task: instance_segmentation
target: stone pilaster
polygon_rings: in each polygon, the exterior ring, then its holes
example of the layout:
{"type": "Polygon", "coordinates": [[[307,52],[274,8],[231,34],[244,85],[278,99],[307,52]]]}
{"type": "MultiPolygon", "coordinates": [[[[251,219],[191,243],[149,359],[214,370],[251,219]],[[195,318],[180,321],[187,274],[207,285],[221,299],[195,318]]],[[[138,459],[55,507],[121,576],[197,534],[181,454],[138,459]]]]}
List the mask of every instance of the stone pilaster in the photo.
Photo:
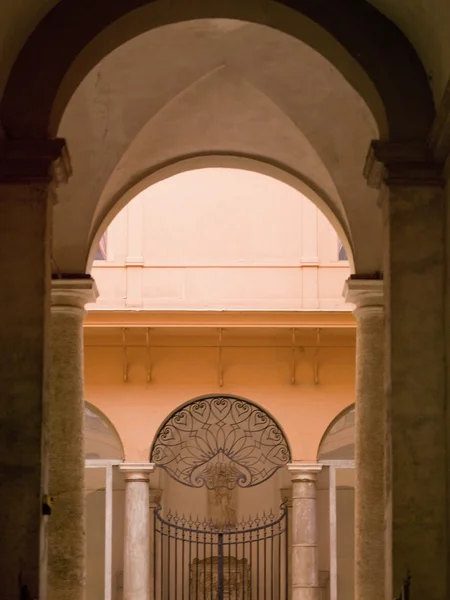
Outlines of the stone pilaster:
{"type": "Polygon", "coordinates": [[[123,600],[150,600],[150,516],[149,505],[150,501],[149,486],[149,478],[154,469],[154,464],[125,463],[119,468],[124,472],[126,484],[125,503],[125,528],[124,551],[124,589],[123,600]]]}
{"type": "Polygon", "coordinates": [[[89,276],[82,278],[59,278],[53,280],[51,304],[51,358],[49,421],[49,491],[52,498],[52,514],[49,525],[48,600],[83,600],[85,596],[85,514],[84,491],[84,410],[83,349],[83,321],[86,303],[94,302],[97,294],[94,281],[89,276]]]}
{"type": "Polygon", "coordinates": [[[316,502],[316,481],[317,475],[323,467],[317,464],[296,463],[286,465],[292,479],[292,519],[291,542],[292,566],[291,584],[292,590],[292,600],[319,600],[319,583],[316,502]]]}
{"type": "Polygon", "coordinates": [[[384,394],[384,316],[383,281],[378,279],[368,279],[350,278],[346,283],[344,294],[347,302],[355,304],[354,314],[357,322],[356,351],[355,438],[355,460],[356,474],[355,497],[355,598],[363,598],[367,600],[378,600],[384,596],[385,581],[384,534],[384,482],[385,407],[384,394]]]}
{"type": "Polygon", "coordinates": [[[0,345],[2,353],[0,364],[0,529],[1,597],[8,600],[26,596],[46,598],[45,590],[47,563],[47,518],[44,507],[48,490],[47,475],[47,417],[49,352],[48,345],[51,271],[50,258],[51,223],[54,181],[56,173],[61,183],[69,174],[68,163],[63,140],[15,141],[0,140],[0,312],[2,319],[0,330],[0,345]]]}
{"type": "Polygon", "coordinates": [[[384,238],[385,322],[386,355],[385,361],[386,421],[386,494],[385,502],[386,584],[385,598],[391,600],[399,591],[407,572],[411,572],[413,597],[441,600],[449,597],[448,580],[448,533],[447,456],[445,344],[445,203],[441,165],[435,162],[429,150],[422,144],[393,144],[378,142],[372,145],[366,167],[366,175],[373,184],[381,184],[384,238]],[[430,559],[424,561],[424,551],[430,559]]]}

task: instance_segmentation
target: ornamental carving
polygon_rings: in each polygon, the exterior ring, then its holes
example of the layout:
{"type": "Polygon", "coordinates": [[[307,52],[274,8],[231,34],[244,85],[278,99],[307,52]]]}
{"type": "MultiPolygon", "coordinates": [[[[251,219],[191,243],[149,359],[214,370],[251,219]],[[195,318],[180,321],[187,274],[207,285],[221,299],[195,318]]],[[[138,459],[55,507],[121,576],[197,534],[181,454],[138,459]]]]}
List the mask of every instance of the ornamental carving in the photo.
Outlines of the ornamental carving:
{"type": "Polygon", "coordinates": [[[261,408],[246,400],[232,396],[212,396],[197,399],[179,409],[167,420],[158,433],[153,446],[150,458],[151,462],[164,469],[178,482],[191,487],[206,487],[211,490],[219,487],[231,490],[237,487],[250,487],[260,484],[269,478],[281,467],[290,461],[290,451],[286,438],[277,423],[261,408]]]}

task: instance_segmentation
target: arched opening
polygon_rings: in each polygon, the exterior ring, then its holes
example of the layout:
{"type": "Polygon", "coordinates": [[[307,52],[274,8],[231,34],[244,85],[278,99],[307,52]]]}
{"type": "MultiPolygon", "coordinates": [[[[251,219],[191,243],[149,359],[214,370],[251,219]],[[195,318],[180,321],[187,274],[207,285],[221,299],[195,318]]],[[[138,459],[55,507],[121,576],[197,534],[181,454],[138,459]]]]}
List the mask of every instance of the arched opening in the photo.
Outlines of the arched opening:
{"type": "Polygon", "coordinates": [[[319,517],[319,528],[324,550],[320,555],[321,559],[326,565],[329,572],[330,585],[337,597],[350,598],[354,596],[354,552],[355,488],[354,452],[355,436],[355,406],[352,404],[339,413],[328,426],[319,445],[317,456],[318,463],[324,465],[318,479],[319,517]]]}
{"type": "MultiPolygon", "coordinates": [[[[355,269],[353,246],[348,225],[344,214],[336,214],[336,209],[324,190],[315,190],[312,183],[287,170],[267,162],[244,156],[208,155],[180,160],[161,168],[142,178],[139,182],[123,192],[121,196],[116,198],[113,207],[104,216],[100,213],[97,218],[91,234],[92,240],[86,270],[90,272],[93,262],[99,254],[106,255],[105,248],[102,244],[105,240],[107,229],[119,213],[131,202],[139,196],[145,201],[152,202],[151,187],[170,179],[174,185],[178,185],[183,189],[183,177],[176,177],[191,172],[199,171],[208,175],[203,184],[198,178],[200,191],[209,185],[210,195],[214,194],[220,185],[224,183],[224,177],[217,177],[217,185],[211,177],[213,170],[219,175],[227,170],[231,180],[233,172],[246,171],[263,177],[251,180],[262,188],[269,178],[283,184],[276,188],[272,187],[270,191],[282,197],[288,187],[298,192],[298,200],[307,199],[318,208],[336,231],[339,239],[338,252],[342,254],[341,260],[349,261],[352,271],[355,269]],[[345,251],[345,259],[342,253],[341,248],[345,251]]],[[[164,190],[163,186],[159,186],[156,198],[160,195],[159,190],[164,190]]],[[[191,177],[190,186],[194,183],[191,177]]],[[[173,186],[167,192],[173,191],[173,186]]]]}
{"type": "MultiPolygon", "coordinates": [[[[342,291],[345,280],[352,271],[353,261],[350,244],[343,228],[335,218],[340,234],[335,231],[331,223],[319,209],[326,206],[315,192],[293,177],[277,169],[267,168],[265,174],[250,170],[256,161],[243,161],[247,169],[232,167],[200,167],[164,175],[156,174],[157,179],[149,178],[125,195],[117,208],[128,202],[106,229],[100,229],[94,237],[99,243],[107,241],[106,260],[94,261],[92,273],[101,292],[94,309],[123,308],[133,306],[149,310],[291,310],[314,307],[334,310],[343,307],[342,291]],[[350,260],[343,260],[338,248],[343,238],[350,260]],[[119,288],[122,299],[117,298],[119,288]]],[[[237,159],[229,163],[239,166],[241,162],[237,159]]],[[[92,245],[91,256],[98,250],[92,245]]]]}
{"type": "Polygon", "coordinates": [[[355,457],[355,407],[352,405],[345,409],[335,418],[327,429],[321,441],[318,452],[318,461],[329,461],[333,460],[352,461],[355,457]]]}
{"type": "Polygon", "coordinates": [[[115,593],[113,597],[120,597],[123,582],[122,577],[123,570],[124,498],[125,489],[123,476],[117,467],[124,459],[124,449],[116,429],[107,417],[93,405],[86,401],[85,410],[85,486],[86,508],[86,597],[90,599],[106,597],[106,587],[115,593]]]}
{"type": "Polygon", "coordinates": [[[246,399],[230,395],[208,395],[191,400],[172,413],[161,426],[152,445],[150,459],[162,472],[159,481],[162,497],[162,507],[156,510],[154,522],[155,590],[176,589],[180,597],[195,590],[198,597],[214,597],[215,591],[225,589],[229,596],[263,598],[270,593],[280,600],[287,599],[288,556],[286,552],[288,530],[287,499],[283,497],[286,475],[284,467],[292,459],[289,444],[279,425],[265,410],[246,399]]]}

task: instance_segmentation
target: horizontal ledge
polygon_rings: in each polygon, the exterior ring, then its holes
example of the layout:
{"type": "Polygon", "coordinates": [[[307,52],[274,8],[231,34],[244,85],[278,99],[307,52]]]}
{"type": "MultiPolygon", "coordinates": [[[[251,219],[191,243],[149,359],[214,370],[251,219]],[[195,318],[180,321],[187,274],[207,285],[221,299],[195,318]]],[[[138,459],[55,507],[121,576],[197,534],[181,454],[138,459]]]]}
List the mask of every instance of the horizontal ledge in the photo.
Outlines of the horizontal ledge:
{"type": "Polygon", "coordinates": [[[350,310],[346,309],[338,310],[312,310],[308,309],[271,311],[223,310],[210,309],[204,310],[154,310],[96,309],[89,309],[84,321],[84,327],[147,327],[151,328],[164,327],[233,327],[237,328],[268,327],[311,329],[329,328],[348,329],[355,329],[356,321],[350,310]]]}

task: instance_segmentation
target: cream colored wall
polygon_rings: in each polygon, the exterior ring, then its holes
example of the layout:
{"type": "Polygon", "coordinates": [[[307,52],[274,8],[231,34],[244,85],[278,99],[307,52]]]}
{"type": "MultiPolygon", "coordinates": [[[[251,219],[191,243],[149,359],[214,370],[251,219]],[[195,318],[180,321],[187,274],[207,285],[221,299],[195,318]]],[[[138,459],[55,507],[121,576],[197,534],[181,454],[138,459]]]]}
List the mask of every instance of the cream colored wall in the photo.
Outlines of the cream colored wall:
{"type": "Polygon", "coordinates": [[[338,261],[338,238],[333,228],[320,211],[301,193],[278,180],[246,170],[209,168],[185,172],[155,184],[134,198],[112,223],[107,232],[107,261],[95,261],[92,273],[101,294],[93,309],[120,308],[168,309],[325,309],[345,308],[342,296],[343,283],[350,273],[348,261],[338,261]]]}
{"type": "Polygon", "coordinates": [[[85,399],[101,410],[115,426],[124,446],[125,459],[129,461],[148,461],[151,444],[158,428],[171,412],[182,404],[199,395],[221,393],[243,396],[262,406],[280,423],[290,441],[294,460],[315,460],[322,435],[335,416],[354,401],[354,328],[322,330],[319,350],[315,330],[306,329],[298,331],[296,337],[296,385],[291,384],[293,357],[290,329],[273,328],[225,330],[223,337],[227,347],[222,350],[223,387],[219,387],[218,333],[216,329],[155,329],[150,332],[150,354],[146,348],[145,329],[137,328],[128,331],[124,348],[121,328],[85,328],[85,399]],[[148,383],[149,365],[152,379],[148,383]]]}

